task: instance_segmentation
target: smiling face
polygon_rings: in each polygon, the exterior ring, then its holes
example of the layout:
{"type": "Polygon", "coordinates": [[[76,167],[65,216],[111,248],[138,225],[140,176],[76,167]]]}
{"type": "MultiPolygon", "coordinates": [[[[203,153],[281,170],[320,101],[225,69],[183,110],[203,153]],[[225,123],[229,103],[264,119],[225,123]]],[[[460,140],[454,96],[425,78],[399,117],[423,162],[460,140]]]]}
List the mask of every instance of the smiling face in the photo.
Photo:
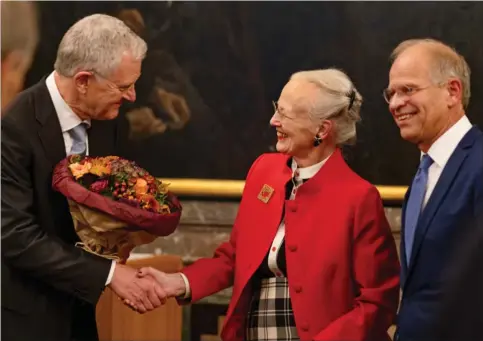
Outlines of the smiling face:
{"type": "Polygon", "coordinates": [[[105,78],[95,74],[88,74],[86,81],[82,76],[78,80],[78,86],[82,87],[87,80],[86,90],[82,97],[82,103],[80,103],[80,109],[88,114],[90,118],[100,120],[108,120],[116,118],[119,113],[119,108],[124,100],[134,102],[136,98],[135,83],[140,76],[142,61],[136,60],[129,54],[124,54],[119,65],[110,76],[105,78]]]}
{"type": "Polygon", "coordinates": [[[397,58],[391,68],[389,76],[389,85],[387,91],[389,102],[389,109],[399,129],[402,138],[419,146],[421,150],[425,151],[454,123],[453,109],[457,103],[459,81],[450,79],[443,82],[435,82],[431,74],[434,61],[429,51],[422,46],[413,46],[402,52],[397,58]]]}
{"type": "Polygon", "coordinates": [[[307,82],[291,80],[285,86],[278,101],[276,110],[270,121],[271,126],[276,128],[277,132],[277,141],[276,148],[278,152],[293,156],[304,157],[314,148],[314,141],[315,137],[318,132],[318,128],[311,119],[309,112],[311,107],[311,99],[317,95],[318,90],[315,85],[307,82]]]}

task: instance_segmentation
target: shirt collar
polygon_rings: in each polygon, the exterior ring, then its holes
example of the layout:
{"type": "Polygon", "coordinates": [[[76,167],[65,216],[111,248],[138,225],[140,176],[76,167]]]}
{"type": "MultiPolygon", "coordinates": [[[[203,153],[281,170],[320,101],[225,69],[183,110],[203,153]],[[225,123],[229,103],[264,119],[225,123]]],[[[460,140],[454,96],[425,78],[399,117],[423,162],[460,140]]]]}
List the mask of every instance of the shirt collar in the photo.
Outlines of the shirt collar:
{"type": "MultiPolygon", "coordinates": [[[[465,115],[455,124],[434,142],[428,151],[429,155],[432,159],[439,167],[443,168],[461,140],[472,127],[472,125],[466,115],[465,115]]],[[[425,154],[421,153],[421,157],[425,154]]]]}
{"type": "Polygon", "coordinates": [[[292,171],[294,174],[297,170],[299,174],[294,176],[299,180],[303,180],[308,179],[314,176],[322,167],[330,157],[332,154],[332,152],[329,156],[320,162],[311,166],[306,167],[302,168],[299,168],[295,160],[292,157],[292,166],[291,164],[292,171]]]}
{"type": "Polygon", "coordinates": [[[55,77],[54,79],[55,70],[46,78],[46,85],[50,95],[61,126],[62,133],[66,132],[70,130],[83,122],[85,122],[89,128],[91,123],[89,119],[84,121],[79,118],[69,106],[62,97],[55,82],[55,77]]]}

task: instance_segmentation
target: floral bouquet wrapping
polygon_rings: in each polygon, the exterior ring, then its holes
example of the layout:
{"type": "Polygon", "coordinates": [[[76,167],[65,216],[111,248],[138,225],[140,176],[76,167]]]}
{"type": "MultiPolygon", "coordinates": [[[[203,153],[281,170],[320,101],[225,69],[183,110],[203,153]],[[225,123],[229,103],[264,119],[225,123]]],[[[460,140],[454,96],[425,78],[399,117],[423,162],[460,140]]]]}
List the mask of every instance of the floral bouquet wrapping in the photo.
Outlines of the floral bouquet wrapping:
{"type": "Polygon", "coordinates": [[[95,157],[72,155],[63,160],[54,168],[52,188],[63,194],[68,200],[70,211],[73,219],[75,230],[81,241],[77,245],[88,251],[104,257],[125,262],[133,248],[139,245],[150,243],[160,236],[166,236],[174,232],[179,222],[182,208],[177,198],[167,190],[167,186],[131,161],[115,156],[95,157]]]}

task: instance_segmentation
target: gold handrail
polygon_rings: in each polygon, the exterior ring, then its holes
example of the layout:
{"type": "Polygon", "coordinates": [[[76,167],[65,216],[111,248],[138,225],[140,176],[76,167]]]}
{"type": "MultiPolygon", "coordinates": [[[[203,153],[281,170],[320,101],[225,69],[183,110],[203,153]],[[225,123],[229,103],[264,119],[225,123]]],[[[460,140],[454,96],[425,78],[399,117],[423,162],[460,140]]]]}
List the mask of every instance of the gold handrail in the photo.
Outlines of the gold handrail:
{"type": "MultiPolygon", "coordinates": [[[[240,198],[244,187],[245,181],[241,180],[228,180],[206,179],[193,179],[171,178],[161,178],[162,181],[170,184],[169,189],[175,194],[179,196],[209,197],[230,198],[240,198]]],[[[393,186],[377,185],[377,187],[383,200],[388,201],[402,201],[407,190],[407,186],[393,186]]]]}

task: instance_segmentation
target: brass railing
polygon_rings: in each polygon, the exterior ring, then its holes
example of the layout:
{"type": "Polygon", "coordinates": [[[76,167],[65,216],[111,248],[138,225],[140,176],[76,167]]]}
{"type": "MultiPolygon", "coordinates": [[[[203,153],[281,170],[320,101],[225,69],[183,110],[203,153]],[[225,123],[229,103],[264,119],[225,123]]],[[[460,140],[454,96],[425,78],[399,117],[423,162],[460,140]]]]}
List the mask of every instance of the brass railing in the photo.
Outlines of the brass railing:
{"type": "MultiPolygon", "coordinates": [[[[178,196],[197,197],[207,197],[230,198],[240,198],[244,187],[245,181],[241,180],[227,180],[205,179],[192,179],[170,178],[161,178],[162,181],[170,184],[169,189],[178,196]]],[[[384,201],[402,201],[406,192],[407,188],[406,186],[394,186],[376,185],[384,201]]]]}

